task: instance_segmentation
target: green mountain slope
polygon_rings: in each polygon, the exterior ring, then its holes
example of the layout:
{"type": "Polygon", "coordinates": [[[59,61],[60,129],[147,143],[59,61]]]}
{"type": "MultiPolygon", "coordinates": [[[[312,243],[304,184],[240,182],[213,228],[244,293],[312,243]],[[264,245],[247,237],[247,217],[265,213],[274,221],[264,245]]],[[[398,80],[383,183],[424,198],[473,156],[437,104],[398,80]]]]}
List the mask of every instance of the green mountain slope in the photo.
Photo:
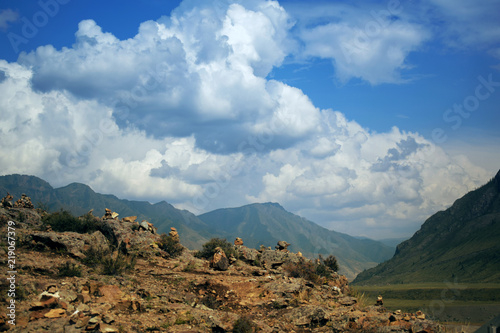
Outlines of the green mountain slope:
{"type": "Polygon", "coordinates": [[[351,279],[360,271],[390,258],[393,253],[393,248],[376,241],[365,239],[358,239],[348,235],[329,230],[303,218],[287,211],[277,203],[266,203],[264,204],[252,204],[237,208],[220,209],[197,216],[205,223],[217,229],[221,236],[231,240],[241,236],[247,246],[257,248],[261,245],[274,247],[279,240],[284,240],[292,244],[289,249],[294,252],[300,251],[307,257],[313,258],[320,254],[327,255],[332,254],[336,256],[340,264],[341,272],[351,279]]]}
{"type": "Polygon", "coordinates": [[[467,194],[458,200],[447,210],[438,212],[425,221],[420,230],[415,233],[410,239],[398,245],[395,255],[390,260],[359,274],[353,283],[363,285],[427,282],[441,282],[457,279],[461,282],[500,282],[500,170],[492,180],[482,187],[467,194]]]}

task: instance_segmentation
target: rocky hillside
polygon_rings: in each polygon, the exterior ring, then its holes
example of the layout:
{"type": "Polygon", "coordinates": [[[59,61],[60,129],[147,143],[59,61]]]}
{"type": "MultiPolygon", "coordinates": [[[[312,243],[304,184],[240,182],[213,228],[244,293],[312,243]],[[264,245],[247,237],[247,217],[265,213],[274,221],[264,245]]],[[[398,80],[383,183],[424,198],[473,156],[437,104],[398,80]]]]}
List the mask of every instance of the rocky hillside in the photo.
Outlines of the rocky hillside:
{"type": "Polygon", "coordinates": [[[171,225],[181,232],[183,244],[192,249],[199,249],[202,245],[216,234],[210,231],[210,227],[206,225],[193,214],[185,210],[179,210],[164,201],[154,204],[144,201],[133,201],[120,199],[113,195],[100,194],[93,191],[89,186],[78,183],[73,183],[60,188],[54,188],[48,183],[38,177],[23,175],[11,175],[7,176],[0,176],[0,198],[9,193],[18,199],[24,193],[30,196],[35,207],[42,207],[49,211],[67,210],[77,216],[82,215],[92,209],[103,212],[106,207],[112,207],[123,216],[137,216],[139,221],[145,219],[155,224],[160,233],[168,232],[171,225]]]}
{"type": "Polygon", "coordinates": [[[292,244],[294,251],[300,251],[306,256],[312,258],[319,254],[326,255],[334,254],[341,264],[341,272],[351,280],[360,272],[390,258],[394,252],[394,248],[372,240],[355,238],[348,235],[328,230],[310,221],[286,211],[278,204],[256,204],[243,207],[217,210],[197,217],[188,211],[177,209],[165,201],[154,204],[143,201],[132,201],[119,199],[115,196],[96,193],[87,185],[75,183],[55,189],[48,183],[34,176],[18,175],[0,176],[0,197],[10,193],[18,199],[24,192],[31,197],[35,207],[43,207],[50,211],[67,210],[76,215],[82,215],[92,209],[102,212],[107,207],[112,207],[123,216],[137,216],[139,221],[146,219],[155,225],[160,233],[166,233],[172,225],[179,231],[182,243],[190,249],[200,249],[202,244],[214,237],[225,237],[229,240],[245,234],[245,242],[254,248],[263,245],[272,247],[282,238],[287,238],[292,244]]]}
{"type": "Polygon", "coordinates": [[[399,245],[393,258],[381,264],[358,275],[354,282],[356,284],[390,284],[399,283],[452,281],[456,279],[461,282],[472,282],[476,283],[487,282],[500,283],[500,170],[493,179],[483,186],[467,194],[458,200],[448,209],[435,214],[425,221],[421,228],[408,240],[399,245]]]}
{"type": "Polygon", "coordinates": [[[156,228],[150,223],[138,223],[135,217],[118,218],[116,213],[107,210],[102,218],[89,214],[77,219],[61,213],[49,214],[33,208],[28,197],[24,197],[20,202],[4,200],[4,208],[0,208],[0,225],[2,233],[14,239],[3,239],[0,249],[2,265],[12,271],[2,270],[0,297],[1,308],[0,331],[21,332],[294,332],[438,332],[440,328],[421,313],[387,312],[382,305],[363,306],[350,294],[346,278],[318,264],[287,251],[286,244],[276,250],[263,249],[259,251],[242,245],[233,245],[226,249],[227,256],[221,248],[216,247],[210,260],[201,258],[178,243],[178,233],[173,228],[168,236],[156,234],[156,228]],[[56,231],[62,228],[80,231],[56,231]]]}
{"type": "Polygon", "coordinates": [[[350,279],[354,278],[358,272],[371,267],[390,258],[394,253],[394,249],[379,242],[367,239],[360,239],[344,234],[329,230],[303,218],[287,211],[277,203],[267,203],[263,204],[253,204],[235,208],[220,209],[198,216],[203,222],[217,229],[220,234],[228,239],[232,239],[245,234],[245,243],[252,247],[257,248],[263,244],[274,244],[281,239],[285,239],[291,243],[294,250],[302,252],[306,257],[315,258],[318,254],[327,255],[333,254],[338,258],[342,273],[350,279]]]}

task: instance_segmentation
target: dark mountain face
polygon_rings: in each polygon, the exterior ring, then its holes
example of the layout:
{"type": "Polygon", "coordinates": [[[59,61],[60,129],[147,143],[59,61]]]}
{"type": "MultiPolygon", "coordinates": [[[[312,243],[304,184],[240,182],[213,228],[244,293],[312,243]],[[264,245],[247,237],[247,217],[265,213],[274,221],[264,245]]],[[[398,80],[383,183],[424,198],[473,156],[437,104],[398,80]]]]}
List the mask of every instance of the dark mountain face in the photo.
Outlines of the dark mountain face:
{"type": "Polygon", "coordinates": [[[354,283],[365,284],[427,282],[440,282],[457,278],[463,282],[500,282],[500,171],[492,180],[482,187],[467,194],[458,200],[447,210],[438,212],[425,221],[420,230],[415,233],[412,238],[398,245],[394,257],[390,260],[358,275],[354,283]]]}
{"type": "Polygon", "coordinates": [[[182,244],[191,249],[198,249],[212,237],[226,238],[230,243],[237,237],[243,238],[246,246],[258,248],[262,245],[273,248],[281,239],[291,243],[290,250],[294,252],[300,251],[307,257],[313,258],[322,255],[335,255],[340,263],[341,273],[352,279],[359,272],[391,257],[394,252],[394,248],[369,239],[359,239],[343,234],[328,230],[314,223],[287,211],[277,203],[254,204],[236,208],[221,209],[198,216],[186,211],[177,209],[165,201],[154,204],[143,201],[132,201],[120,199],[113,195],[105,195],[94,192],[88,185],[73,183],[61,188],[54,189],[46,182],[36,177],[30,176],[12,175],[0,177],[0,195],[4,196],[8,191],[17,199],[24,193],[31,197],[33,204],[41,206],[51,211],[65,209],[76,215],[82,215],[93,209],[95,215],[104,214],[104,209],[108,208],[120,214],[119,217],[138,216],[139,221],[146,219],[157,227],[159,233],[168,233],[171,227],[175,227],[179,232],[182,244]]]}

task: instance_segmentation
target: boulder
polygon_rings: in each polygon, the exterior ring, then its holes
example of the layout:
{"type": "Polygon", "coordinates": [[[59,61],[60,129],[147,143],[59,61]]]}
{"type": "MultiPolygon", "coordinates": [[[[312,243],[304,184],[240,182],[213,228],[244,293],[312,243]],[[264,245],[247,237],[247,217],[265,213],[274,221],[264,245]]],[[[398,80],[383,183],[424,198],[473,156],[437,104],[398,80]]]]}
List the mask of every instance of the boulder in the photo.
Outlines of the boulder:
{"type": "Polygon", "coordinates": [[[296,308],[291,311],[287,314],[286,318],[296,326],[303,327],[320,327],[326,325],[330,317],[329,314],[330,310],[326,307],[310,305],[312,306],[307,306],[296,308]]]}
{"type": "Polygon", "coordinates": [[[297,255],[289,252],[270,250],[265,250],[261,252],[260,259],[261,263],[263,264],[265,268],[276,268],[281,266],[286,263],[295,263],[304,258],[297,255]]]}
{"type": "Polygon", "coordinates": [[[236,250],[240,258],[247,262],[248,263],[252,264],[259,260],[260,258],[260,252],[255,249],[249,248],[242,245],[238,246],[236,250]]]}
{"type": "Polygon", "coordinates": [[[141,230],[149,230],[149,232],[138,232],[133,230],[137,228],[137,222],[128,222],[122,219],[121,221],[114,219],[109,219],[104,222],[109,233],[108,238],[113,239],[115,246],[116,244],[123,253],[128,253],[131,251],[141,256],[146,257],[156,254],[161,250],[151,247],[151,244],[158,243],[160,242],[160,236],[152,231],[150,225],[147,221],[143,221],[142,226],[138,226],[141,230]]]}
{"type": "Polygon", "coordinates": [[[242,239],[239,237],[237,237],[234,242],[234,245],[237,246],[242,246],[244,244],[242,239]]]}
{"type": "Polygon", "coordinates": [[[53,250],[61,249],[65,250],[74,257],[81,258],[85,258],[84,252],[92,246],[99,245],[101,249],[105,250],[109,249],[109,242],[100,231],[96,231],[91,234],[82,234],[74,232],[64,232],[60,233],[52,232],[40,232],[32,234],[32,239],[36,242],[41,243],[53,250]]]}
{"type": "Polygon", "coordinates": [[[229,261],[224,252],[220,247],[215,248],[215,253],[210,262],[210,267],[216,270],[225,271],[229,268],[229,261]]]}

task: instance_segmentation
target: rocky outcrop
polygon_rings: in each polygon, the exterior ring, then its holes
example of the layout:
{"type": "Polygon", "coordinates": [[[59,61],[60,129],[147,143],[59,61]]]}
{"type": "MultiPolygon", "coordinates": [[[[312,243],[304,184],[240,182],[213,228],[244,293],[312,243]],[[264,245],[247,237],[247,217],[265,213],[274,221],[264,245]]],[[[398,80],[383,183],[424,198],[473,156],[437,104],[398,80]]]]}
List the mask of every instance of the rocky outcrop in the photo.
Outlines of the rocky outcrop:
{"type": "MultiPolygon", "coordinates": [[[[336,273],[318,283],[299,277],[292,277],[284,267],[291,263],[308,263],[307,259],[293,253],[263,248],[260,252],[241,245],[235,247],[239,259],[231,265],[223,250],[218,247],[210,263],[194,256],[194,252],[185,249],[178,257],[162,256],[159,248],[153,246],[160,236],[139,228],[139,224],[133,219],[108,218],[104,220],[99,219],[101,231],[89,235],[66,232],[41,232],[33,229],[38,224],[26,223],[21,230],[33,238],[19,241],[16,260],[23,272],[19,290],[25,290],[23,296],[16,300],[17,326],[10,326],[5,316],[0,315],[0,329],[12,332],[179,332],[229,332],[233,331],[278,332],[438,332],[438,325],[426,319],[423,313],[388,312],[382,306],[362,307],[356,298],[348,293],[347,279],[336,273]],[[76,266],[82,273],[74,276],[55,276],[57,267],[68,262],[67,252],[79,259],[87,246],[108,245],[115,242],[124,246],[123,251],[140,253],[134,268],[122,273],[103,276],[103,271],[93,269],[83,260],[76,266]],[[45,251],[35,244],[66,251],[45,251]]],[[[15,216],[16,209],[2,209],[1,215],[15,216]]]]}
{"type": "Polygon", "coordinates": [[[235,247],[236,246],[240,246],[244,245],[244,244],[243,240],[239,237],[237,237],[234,242],[235,247]]]}
{"type": "Polygon", "coordinates": [[[109,243],[105,236],[100,231],[96,231],[91,234],[82,234],[74,232],[64,232],[60,233],[54,232],[42,232],[34,233],[31,235],[33,242],[40,244],[51,250],[61,250],[65,251],[72,256],[80,259],[85,258],[84,252],[88,250],[92,246],[96,247],[101,251],[109,251],[109,243]]]}

